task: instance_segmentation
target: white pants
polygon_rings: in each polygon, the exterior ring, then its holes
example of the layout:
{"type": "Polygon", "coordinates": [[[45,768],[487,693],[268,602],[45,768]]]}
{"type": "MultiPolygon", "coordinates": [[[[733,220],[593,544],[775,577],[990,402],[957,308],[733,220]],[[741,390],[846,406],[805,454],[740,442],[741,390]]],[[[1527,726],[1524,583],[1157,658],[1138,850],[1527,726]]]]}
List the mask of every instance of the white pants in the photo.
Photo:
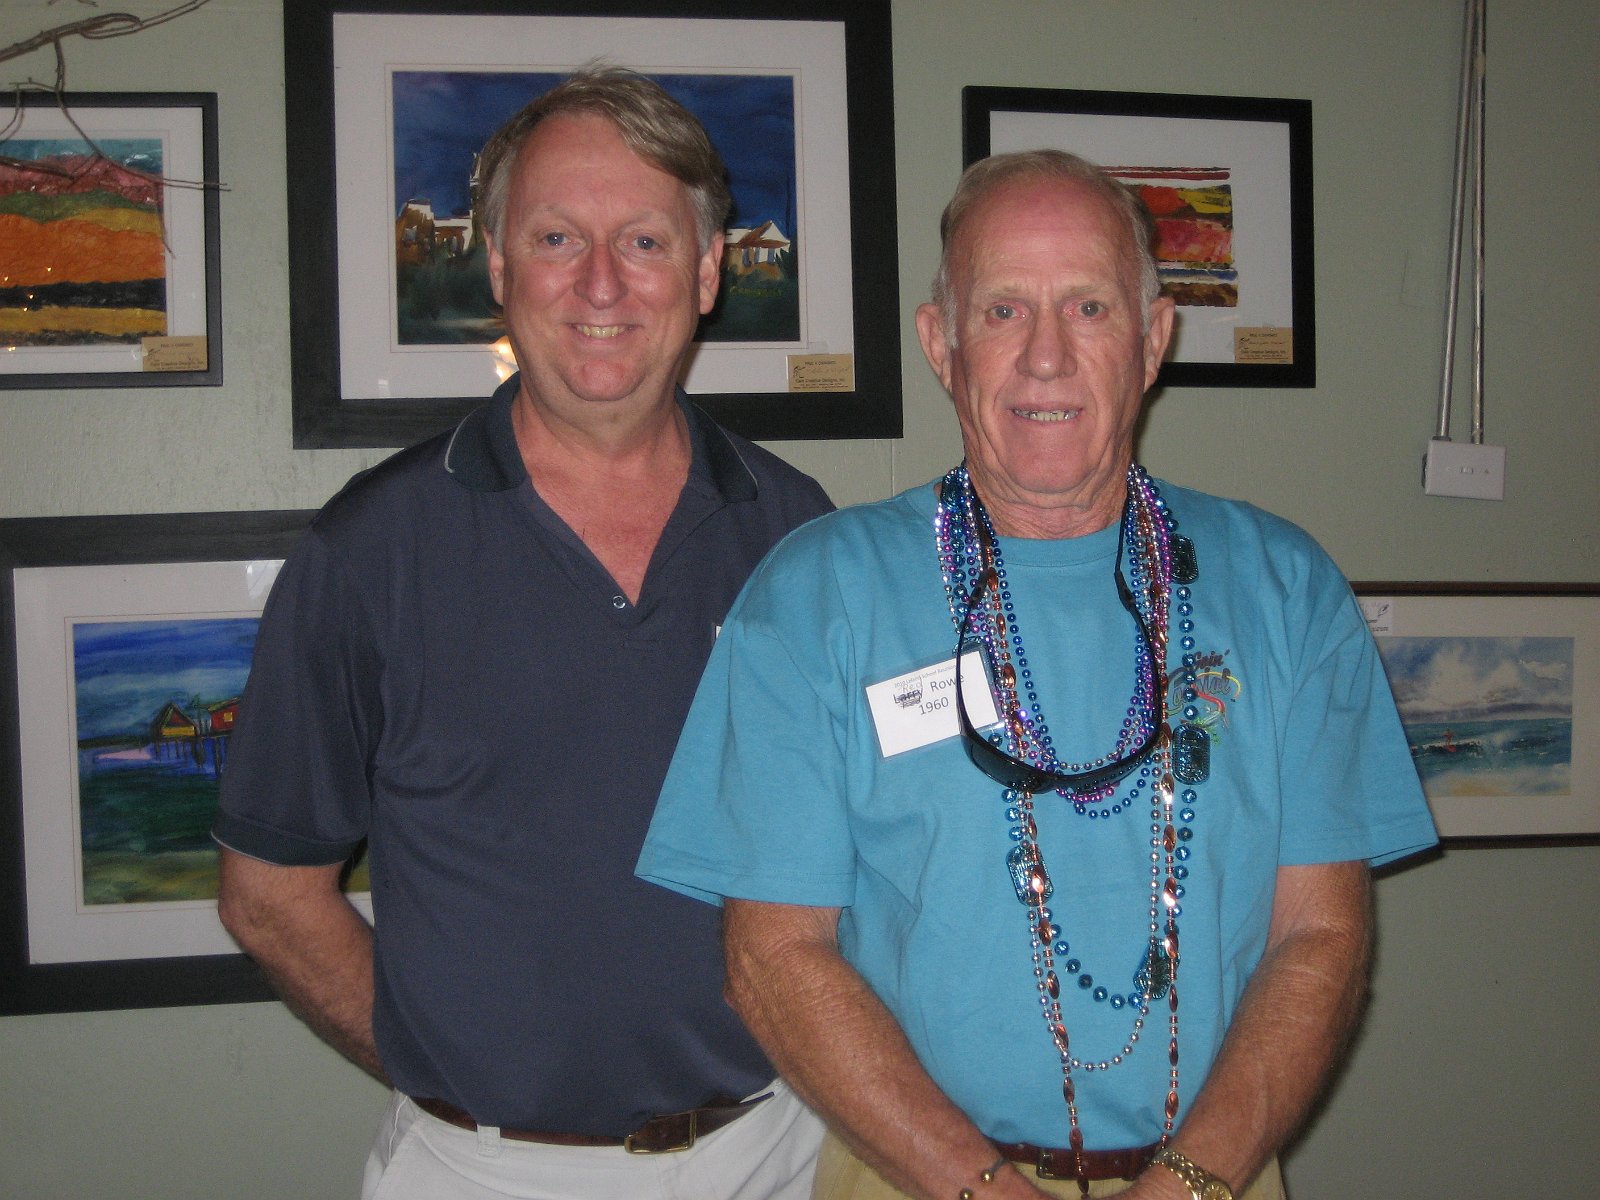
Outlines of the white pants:
{"type": "Polygon", "coordinates": [[[422,1112],[407,1096],[394,1094],[365,1167],[361,1200],[744,1200],[808,1200],[823,1126],[783,1082],[775,1081],[770,1098],[730,1124],[698,1140],[688,1151],[648,1155],[631,1154],[620,1147],[566,1147],[504,1139],[488,1128],[471,1133],[422,1112]]]}

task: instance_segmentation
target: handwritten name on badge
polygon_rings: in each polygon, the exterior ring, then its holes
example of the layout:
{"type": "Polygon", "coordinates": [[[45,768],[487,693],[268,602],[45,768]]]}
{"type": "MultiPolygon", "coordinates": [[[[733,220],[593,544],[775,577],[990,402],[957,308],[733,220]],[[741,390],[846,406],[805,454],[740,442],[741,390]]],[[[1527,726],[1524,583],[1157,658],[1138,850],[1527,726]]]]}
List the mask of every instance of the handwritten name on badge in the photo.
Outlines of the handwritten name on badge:
{"type": "MultiPolygon", "coordinates": [[[[958,735],[959,729],[955,705],[955,658],[946,660],[866,687],[865,691],[883,756],[887,758],[958,735]]],[[[963,694],[970,722],[979,729],[995,724],[999,718],[987,680],[981,652],[973,649],[962,656],[963,694]]]]}

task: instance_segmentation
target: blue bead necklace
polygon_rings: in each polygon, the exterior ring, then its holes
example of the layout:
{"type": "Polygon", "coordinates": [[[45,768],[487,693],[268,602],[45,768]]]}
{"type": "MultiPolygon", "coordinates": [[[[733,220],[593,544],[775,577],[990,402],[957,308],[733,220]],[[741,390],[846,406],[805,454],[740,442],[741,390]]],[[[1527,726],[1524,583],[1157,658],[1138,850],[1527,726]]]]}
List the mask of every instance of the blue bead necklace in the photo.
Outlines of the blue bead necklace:
{"type": "MultiPolygon", "coordinates": [[[[1038,841],[1033,792],[1007,787],[1002,793],[1009,842],[1006,865],[1014,890],[1027,912],[1033,974],[1042,1014],[1060,1062],[1073,1151],[1083,1151],[1073,1070],[1090,1074],[1120,1065],[1139,1043],[1153,1000],[1167,1000],[1170,1068],[1162,1144],[1172,1135],[1178,1106],[1178,925],[1189,865],[1198,784],[1209,774],[1209,735],[1197,722],[1197,669],[1191,587],[1199,572],[1192,542],[1176,534],[1177,522],[1142,466],[1130,464],[1119,531],[1118,564],[1128,549],[1128,583],[1143,631],[1135,637],[1135,685],[1113,750],[1081,764],[1057,759],[1027,658],[1000,550],[987,514],[963,463],[941,481],[935,531],[947,601],[959,631],[968,600],[987,570],[998,579],[983,620],[973,626],[995,684],[1004,730],[991,737],[1016,757],[1064,773],[1093,770],[1130,753],[1156,730],[1155,750],[1134,775],[1086,793],[1058,788],[1075,812],[1092,820],[1111,819],[1131,807],[1148,790],[1151,828],[1148,939],[1128,992],[1114,992],[1082,967],[1047,903],[1054,891],[1038,841]],[[1063,971],[1091,1001],[1133,1011],[1131,1032],[1118,1052],[1102,1060],[1084,1060],[1073,1053],[1061,1006],[1063,971]],[[1175,623],[1182,655],[1177,691],[1184,703],[1176,729],[1166,724],[1168,634],[1175,623]]],[[[1084,1196],[1088,1190],[1079,1159],[1078,1182],[1084,1196]]]]}

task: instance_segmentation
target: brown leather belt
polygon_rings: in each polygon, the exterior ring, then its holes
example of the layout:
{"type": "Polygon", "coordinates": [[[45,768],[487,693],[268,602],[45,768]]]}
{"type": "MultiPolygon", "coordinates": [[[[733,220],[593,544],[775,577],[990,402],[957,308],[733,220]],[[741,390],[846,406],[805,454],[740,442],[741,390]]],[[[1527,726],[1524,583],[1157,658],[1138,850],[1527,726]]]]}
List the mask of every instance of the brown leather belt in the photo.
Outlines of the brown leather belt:
{"type": "MultiPolygon", "coordinates": [[[[1134,1179],[1144,1170],[1159,1147],[1159,1142],[1145,1146],[1121,1150],[1095,1151],[1086,1150],[1081,1153],[1082,1177],[1088,1180],[1134,1179]]],[[[996,1150],[1012,1163],[1033,1166],[1040,1178],[1062,1180],[1079,1178],[1076,1161],[1080,1157],[1071,1149],[1041,1147],[1026,1143],[996,1143],[996,1150]]]]}
{"type": "MultiPolygon", "coordinates": [[[[555,1145],[589,1147],[621,1147],[630,1153],[643,1154],[669,1153],[690,1149],[699,1137],[707,1135],[731,1123],[771,1096],[770,1092],[742,1102],[717,1096],[711,1104],[686,1111],[653,1117],[627,1136],[594,1135],[548,1131],[536,1131],[500,1128],[499,1135],[505,1139],[555,1145]]],[[[424,1112],[453,1126],[470,1131],[477,1131],[479,1126],[466,1112],[444,1101],[430,1098],[413,1098],[413,1102],[424,1112]]]]}

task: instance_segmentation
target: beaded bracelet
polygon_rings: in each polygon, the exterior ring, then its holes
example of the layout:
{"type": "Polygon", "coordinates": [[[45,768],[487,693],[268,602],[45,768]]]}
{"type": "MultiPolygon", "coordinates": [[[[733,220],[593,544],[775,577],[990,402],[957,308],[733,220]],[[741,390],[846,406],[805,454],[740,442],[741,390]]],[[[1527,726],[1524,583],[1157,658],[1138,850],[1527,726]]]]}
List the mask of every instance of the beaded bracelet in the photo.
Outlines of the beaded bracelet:
{"type": "MultiPolygon", "coordinates": [[[[1003,1155],[979,1173],[979,1181],[985,1184],[993,1182],[997,1174],[1007,1163],[1008,1159],[1003,1155]]],[[[962,1188],[958,1195],[958,1200],[975,1200],[975,1191],[971,1188],[962,1188]]]]}

